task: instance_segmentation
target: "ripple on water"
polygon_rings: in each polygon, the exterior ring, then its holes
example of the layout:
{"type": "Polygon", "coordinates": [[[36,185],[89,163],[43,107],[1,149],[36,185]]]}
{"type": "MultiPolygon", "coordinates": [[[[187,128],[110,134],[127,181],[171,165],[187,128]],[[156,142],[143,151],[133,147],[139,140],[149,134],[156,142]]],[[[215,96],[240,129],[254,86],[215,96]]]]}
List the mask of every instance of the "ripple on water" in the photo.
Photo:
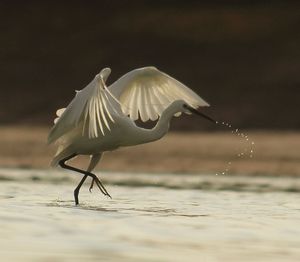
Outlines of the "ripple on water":
{"type": "Polygon", "coordinates": [[[10,199],[15,197],[16,196],[8,195],[0,195],[0,199],[10,199]]]}
{"type": "Polygon", "coordinates": [[[85,204],[83,203],[77,206],[74,204],[74,200],[70,200],[64,201],[59,200],[51,203],[46,204],[46,206],[51,207],[58,207],[67,208],[78,209],[94,211],[109,212],[118,212],[119,210],[113,208],[109,208],[96,206],[85,204]]]}

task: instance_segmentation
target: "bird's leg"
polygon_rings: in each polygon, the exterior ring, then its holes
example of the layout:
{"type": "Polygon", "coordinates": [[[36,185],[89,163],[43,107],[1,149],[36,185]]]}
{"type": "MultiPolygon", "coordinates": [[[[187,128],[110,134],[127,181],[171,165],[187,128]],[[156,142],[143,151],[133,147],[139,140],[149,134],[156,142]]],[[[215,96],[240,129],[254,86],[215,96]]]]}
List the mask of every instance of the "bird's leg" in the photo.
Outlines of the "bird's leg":
{"type": "MultiPolygon", "coordinates": [[[[85,180],[86,180],[87,176],[88,175],[84,175],[83,177],[76,188],[75,188],[74,192],[75,204],[77,205],[79,204],[79,200],[78,197],[80,189],[85,180]]],[[[75,154],[72,155],[60,161],[59,164],[62,168],[71,169],[67,167],[70,167],[66,165],[65,162],[75,157],[77,155],[75,154]]]]}
{"type": "MultiPolygon", "coordinates": [[[[63,168],[67,169],[84,174],[86,176],[90,176],[96,183],[96,184],[101,192],[105,195],[109,196],[111,198],[110,194],[107,191],[97,176],[95,174],[79,169],[68,165],[63,161],[67,161],[63,159],[59,163],[63,168]]],[[[79,189],[82,184],[79,184],[79,189]]],[[[84,179],[82,183],[83,183],[85,179],[84,179]]],[[[66,159],[68,160],[70,159],[66,159]]]]}
{"type": "Polygon", "coordinates": [[[80,189],[82,185],[88,176],[86,175],[85,174],[76,188],[75,188],[74,192],[75,204],[78,205],[79,203],[78,197],[80,189]]]}
{"type": "Polygon", "coordinates": [[[93,187],[94,183],[94,179],[93,178],[90,186],[89,189],[90,192],[92,192],[93,187]]]}
{"type": "Polygon", "coordinates": [[[75,157],[76,155],[77,154],[73,154],[59,161],[59,165],[63,168],[74,171],[79,173],[84,174],[84,176],[74,191],[75,203],[77,205],[79,204],[78,197],[79,191],[87,176],[91,177],[96,183],[96,184],[101,192],[105,195],[109,196],[111,198],[110,194],[107,191],[100,181],[98,177],[94,174],[90,172],[79,169],[68,165],[65,162],[75,157]]]}
{"type": "MultiPolygon", "coordinates": [[[[96,166],[102,157],[103,155],[103,153],[97,153],[99,154],[95,154],[91,155],[91,159],[89,165],[87,169],[88,172],[91,172],[96,166]]],[[[93,178],[89,189],[90,193],[91,192],[94,185],[94,180],[93,178]]]]}

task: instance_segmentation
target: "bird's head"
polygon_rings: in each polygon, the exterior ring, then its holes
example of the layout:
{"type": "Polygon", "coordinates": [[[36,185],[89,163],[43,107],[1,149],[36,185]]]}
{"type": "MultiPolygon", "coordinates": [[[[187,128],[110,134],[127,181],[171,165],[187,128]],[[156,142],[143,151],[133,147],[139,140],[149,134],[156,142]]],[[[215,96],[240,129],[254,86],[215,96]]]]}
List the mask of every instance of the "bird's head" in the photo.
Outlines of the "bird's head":
{"type": "Polygon", "coordinates": [[[174,105],[177,109],[178,107],[178,112],[182,112],[188,114],[195,114],[204,118],[214,123],[218,123],[210,117],[201,112],[197,109],[196,109],[192,106],[187,103],[183,100],[178,100],[174,102],[176,104],[174,105]]]}

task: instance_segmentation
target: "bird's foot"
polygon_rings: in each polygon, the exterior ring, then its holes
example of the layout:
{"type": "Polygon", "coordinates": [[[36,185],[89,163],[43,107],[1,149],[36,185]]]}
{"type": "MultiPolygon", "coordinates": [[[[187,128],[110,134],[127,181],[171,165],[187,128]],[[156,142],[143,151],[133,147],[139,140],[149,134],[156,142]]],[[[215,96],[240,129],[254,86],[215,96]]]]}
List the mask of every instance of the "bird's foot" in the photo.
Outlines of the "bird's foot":
{"type": "Polygon", "coordinates": [[[95,182],[101,192],[105,195],[111,198],[112,198],[110,194],[107,191],[104,186],[101,182],[99,178],[96,176],[95,176],[92,181],[90,186],[89,191],[91,192],[92,189],[94,185],[94,181],[95,182]]]}

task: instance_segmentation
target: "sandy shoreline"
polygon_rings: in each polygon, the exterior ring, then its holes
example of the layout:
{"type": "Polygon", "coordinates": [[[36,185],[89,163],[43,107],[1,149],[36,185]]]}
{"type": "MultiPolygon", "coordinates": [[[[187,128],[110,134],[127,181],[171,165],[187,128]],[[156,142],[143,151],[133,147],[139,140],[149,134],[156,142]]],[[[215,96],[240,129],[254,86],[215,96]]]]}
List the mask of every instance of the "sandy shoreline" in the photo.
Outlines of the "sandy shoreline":
{"type": "MultiPolygon", "coordinates": [[[[258,175],[285,175],[300,176],[300,133],[294,132],[246,132],[249,137],[249,141],[254,141],[253,151],[253,158],[249,158],[250,145],[242,138],[229,132],[207,133],[170,133],[160,141],[135,147],[121,149],[106,154],[98,168],[104,170],[126,172],[133,172],[192,173],[221,173],[227,169],[229,174],[258,175]],[[241,157],[237,157],[240,152],[246,153],[241,157]]],[[[0,167],[50,168],[49,164],[55,151],[55,145],[47,146],[46,140],[49,129],[44,127],[35,127],[31,128],[20,126],[12,126],[8,127],[0,127],[0,167]]],[[[88,157],[82,157],[75,160],[74,164],[82,166],[87,165],[88,157]]]]}

